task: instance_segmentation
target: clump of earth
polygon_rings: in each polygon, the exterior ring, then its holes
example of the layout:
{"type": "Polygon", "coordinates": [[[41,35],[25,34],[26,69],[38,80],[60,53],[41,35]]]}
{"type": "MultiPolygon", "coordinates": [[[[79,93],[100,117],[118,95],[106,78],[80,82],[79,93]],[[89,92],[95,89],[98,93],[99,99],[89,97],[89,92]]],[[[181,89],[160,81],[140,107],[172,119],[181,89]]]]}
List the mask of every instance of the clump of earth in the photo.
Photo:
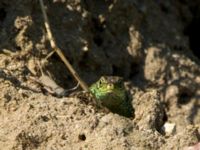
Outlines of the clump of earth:
{"type": "MultiPolygon", "coordinates": [[[[48,39],[40,6],[39,1],[3,0],[0,3],[0,131],[0,148],[5,149],[23,150],[42,149],[151,149],[183,149],[196,144],[200,141],[200,96],[200,58],[198,38],[199,34],[200,8],[199,1],[174,1],[168,0],[164,1],[152,0],[148,1],[130,0],[125,1],[121,0],[102,1],[84,0],[64,0],[44,1],[46,6],[52,32],[58,46],[84,81],[90,86],[102,76],[122,76],[127,89],[131,95],[134,112],[134,117],[128,118],[108,111],[104,111],[86,102],[82,98],[73,96],[57,97],[44,89],[44,87],[33,79],[38,79],[41,75],[41,69],[39,65],[52,50],[48,39]]],[[[73,88],[77,84],[61,60],[55,53],[48,59],[43,68],[59,86],[65,89],[73,88]]],[[[81,87],[76,90],[81,91],[81,87]]]]}

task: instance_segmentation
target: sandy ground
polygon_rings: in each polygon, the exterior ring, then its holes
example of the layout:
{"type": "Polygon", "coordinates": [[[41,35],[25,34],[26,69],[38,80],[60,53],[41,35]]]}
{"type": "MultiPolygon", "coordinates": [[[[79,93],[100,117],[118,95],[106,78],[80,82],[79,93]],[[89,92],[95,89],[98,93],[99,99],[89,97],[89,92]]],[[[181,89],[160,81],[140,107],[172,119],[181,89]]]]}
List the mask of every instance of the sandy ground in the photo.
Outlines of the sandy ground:
{"type": "MultiPolygon", "coordinates": [[[[200,16],[200,8],[197,1],[192,2],[185,0],[184,2],[167,0],[162,2],[158,0],[129,0],[125,1],[121,0],[102,1],[84,0],[45,1],[50,22],[56,41],[78,73],[89,85],[97,80],[103,75],[113,75],[123,77],[127,88],[131,94],[134,111],[134,118],[128,118],[99,109],[79,97],[68,96],[59,98],[49,93],[39,84],[32,79],[38,79],[41,75],[38,62],[44,59],[51,50],[45,30],[42,15],[38,1],[26,0],[1,0],[0,5],[0,122],[0,149],[9,150],[30,150],[37,149],[58,150],[97,149],[101,150],[120,149],[129,150],[182,149],[195,144],[200,140],[200,67],[198,45],[195,41],[192,33],[198,33],[197,23],[200,16]]],[[[60,86],[66,89],[74,87],[76,83],[57,55],[54,54],[43,68],[60,86]]]]}

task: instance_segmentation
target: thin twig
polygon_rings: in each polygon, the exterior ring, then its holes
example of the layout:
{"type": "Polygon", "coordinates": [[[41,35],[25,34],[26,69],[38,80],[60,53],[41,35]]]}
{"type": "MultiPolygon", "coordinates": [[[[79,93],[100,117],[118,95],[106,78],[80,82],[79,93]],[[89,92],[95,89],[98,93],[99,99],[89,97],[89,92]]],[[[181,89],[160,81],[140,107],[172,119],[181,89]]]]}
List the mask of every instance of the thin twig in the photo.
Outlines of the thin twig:
{"type": "Polygon", "coordinates": [[[52,48],[58,55],[64,63],[69,70],[73,76],[78,82],[82,88],[83,90],[88,91],[89,91],[89,89],[87,85],[79,76],[72,66],[66,58],[62,52],[57,46],[52,34],[49,23],[47,15],[45,9],[44,5],[43,0],[39,0],[40,2],[40,4],[43,15],[45,23],[45,28],[46,26],[47,33],[50,43],[50,44],[52,48]]]}

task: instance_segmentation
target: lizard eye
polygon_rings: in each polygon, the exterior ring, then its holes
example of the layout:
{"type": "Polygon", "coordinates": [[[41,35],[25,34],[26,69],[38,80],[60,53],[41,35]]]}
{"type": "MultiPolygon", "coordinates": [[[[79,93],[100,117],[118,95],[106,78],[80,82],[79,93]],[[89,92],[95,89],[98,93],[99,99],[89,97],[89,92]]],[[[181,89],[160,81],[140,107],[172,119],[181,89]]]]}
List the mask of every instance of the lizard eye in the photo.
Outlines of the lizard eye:
{"type": "Polygon", "coordinates": [[[99,83],[100,84],[107,82],[105,81],[107,80],[103,77],[101,77],[99,83]]]}
{"type": "Polygon", "coordinates": [[[124,80],[121,80],[117,82],[116,86],[120,88],[124,86],[123,81],[124,80]]]}
{"type": "Polygon", "coordinates": [[[100,88],[105,81],[104,77],[101,77],[97,83],[97,88],[100,88]]]}

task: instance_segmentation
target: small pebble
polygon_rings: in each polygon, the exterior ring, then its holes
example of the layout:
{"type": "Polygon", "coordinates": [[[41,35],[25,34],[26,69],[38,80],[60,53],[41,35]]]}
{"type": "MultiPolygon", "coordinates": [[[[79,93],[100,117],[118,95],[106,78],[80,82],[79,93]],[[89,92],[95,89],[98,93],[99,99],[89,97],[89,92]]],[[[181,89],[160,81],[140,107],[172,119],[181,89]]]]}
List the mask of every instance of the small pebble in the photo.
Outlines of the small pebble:
{"type": "Polygon", "coordinates": [[[166,135],[171,135],[175,133],[176,131],[176,127],[175,123],[170,123],[166,122],[163,126],[162,129],[166,135]]]}

